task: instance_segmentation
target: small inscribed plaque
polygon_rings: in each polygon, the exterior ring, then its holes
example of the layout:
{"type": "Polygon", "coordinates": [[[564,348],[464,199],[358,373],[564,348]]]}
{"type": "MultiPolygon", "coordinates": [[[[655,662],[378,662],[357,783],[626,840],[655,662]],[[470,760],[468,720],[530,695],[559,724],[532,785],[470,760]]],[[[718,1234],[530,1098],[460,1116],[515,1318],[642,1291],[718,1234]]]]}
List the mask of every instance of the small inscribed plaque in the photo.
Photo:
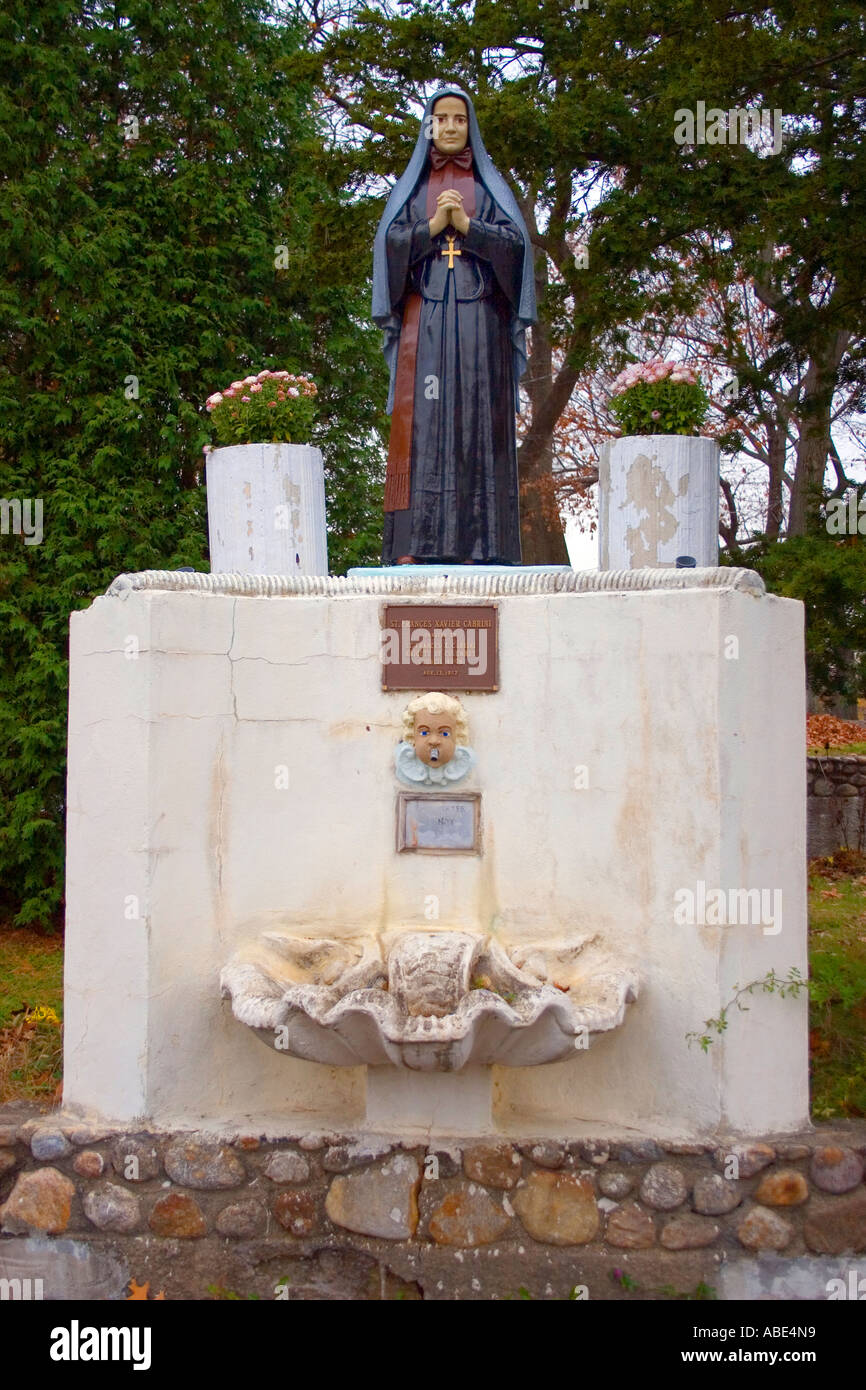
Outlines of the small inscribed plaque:
{"type": "Polygon", "coordinates": [[[435,690],[494,691],[498,689],[498,611],[495,605],[386,605],[384,610],[381,640],[382,686],[385,690],[435,690]]]}
{"type": "Polygon", "coordinates": [[[397,847],[399,852],[446,853],[477,853],[480,849],[480,793],[465,793],[420,795],[410,792],[399,792],[397,808],[397,847]]]}

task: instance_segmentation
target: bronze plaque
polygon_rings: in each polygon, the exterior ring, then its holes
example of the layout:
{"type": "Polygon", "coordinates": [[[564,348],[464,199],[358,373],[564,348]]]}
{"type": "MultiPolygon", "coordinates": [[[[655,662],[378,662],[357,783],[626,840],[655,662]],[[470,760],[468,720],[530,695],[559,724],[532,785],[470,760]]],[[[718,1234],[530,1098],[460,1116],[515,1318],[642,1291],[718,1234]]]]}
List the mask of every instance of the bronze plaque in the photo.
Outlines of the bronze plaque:
{"type": "Polygon", "coordinates": [[[382,689],[387,690],[429,690],[494,691],[498,689],[498,610],[496,605],[385,605],[381,637],[382,689]]]}

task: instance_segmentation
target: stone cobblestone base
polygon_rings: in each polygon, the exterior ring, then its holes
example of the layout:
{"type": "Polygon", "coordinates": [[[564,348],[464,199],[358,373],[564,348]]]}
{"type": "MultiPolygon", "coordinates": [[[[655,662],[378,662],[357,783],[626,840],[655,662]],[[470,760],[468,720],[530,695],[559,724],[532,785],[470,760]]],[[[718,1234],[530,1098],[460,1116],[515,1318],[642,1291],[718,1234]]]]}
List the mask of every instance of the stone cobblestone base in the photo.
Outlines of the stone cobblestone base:
{"type": "Polygon", "coordinates": [[[44,1299],[124,1299],[132,1281],[167,1299],[532,1299],[801,1298],[851,1297],[861,1277],[866,1298],[866,1121],[821,1127],[784,1140],[707,1138],[707,1142],[675,1145],[646,1138],[507,1141],[500,1139],[428,1146],[365,1135],[293,1134],[278,1140],[243,1133],[233,1136],[109,1132],[67,1117],[0,1110],[0,1274],[14,1297],[38,1287],[44,1299]]]}

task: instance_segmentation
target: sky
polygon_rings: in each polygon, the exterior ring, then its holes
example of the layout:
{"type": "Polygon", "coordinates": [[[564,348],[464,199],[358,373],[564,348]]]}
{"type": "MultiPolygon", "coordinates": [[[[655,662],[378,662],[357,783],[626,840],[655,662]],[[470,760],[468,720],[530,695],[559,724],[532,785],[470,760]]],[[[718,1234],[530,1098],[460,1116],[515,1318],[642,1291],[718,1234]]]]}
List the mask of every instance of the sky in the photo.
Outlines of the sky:
{"type": "Polygon", "coordinates": [[[565,538],[570,560],[573,568],[577,570],[594,570],[599,568],[598,561],[598,536],[597,532],[591,535],[587,532],[582,532],[573,518],[566,519],[565,538]]]}

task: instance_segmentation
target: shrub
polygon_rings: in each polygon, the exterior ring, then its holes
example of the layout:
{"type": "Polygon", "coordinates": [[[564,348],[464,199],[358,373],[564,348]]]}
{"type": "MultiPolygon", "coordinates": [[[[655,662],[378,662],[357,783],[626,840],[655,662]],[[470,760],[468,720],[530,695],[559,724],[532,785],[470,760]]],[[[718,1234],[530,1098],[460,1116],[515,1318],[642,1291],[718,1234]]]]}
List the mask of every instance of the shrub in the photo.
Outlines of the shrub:
{"type": "Polygon", "coordinates": [[[670,362],[655,358],[644,364],[633,364],[622,371],[615,380],[611,389],[610,410],[625,435],[665,434],[696,434],[706,415],[710,400],[694,369],[682,363],[670,362]]]}

